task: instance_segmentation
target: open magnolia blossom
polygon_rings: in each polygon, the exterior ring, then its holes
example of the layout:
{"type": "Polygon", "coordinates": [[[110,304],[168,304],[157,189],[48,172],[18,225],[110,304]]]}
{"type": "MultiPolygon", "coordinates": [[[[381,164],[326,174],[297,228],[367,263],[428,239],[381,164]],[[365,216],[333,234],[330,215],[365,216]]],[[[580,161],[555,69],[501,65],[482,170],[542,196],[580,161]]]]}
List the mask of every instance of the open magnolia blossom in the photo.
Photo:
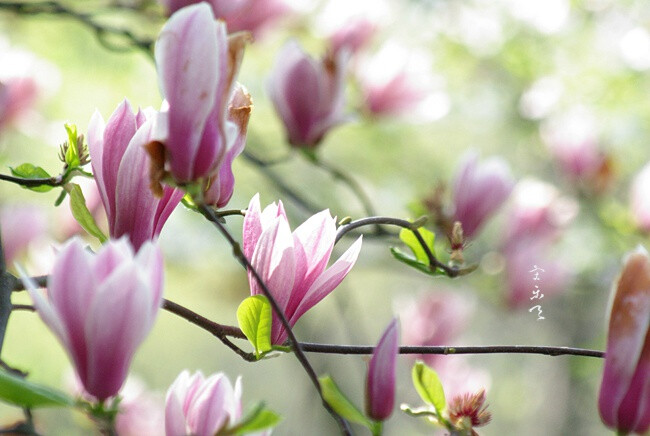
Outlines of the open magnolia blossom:
{"type": "Polygon", "coordinates": [[[125,381],[131,361],[137,349],[152,328],[162,302],[163,278],[163,259],[159,248],[153,242],[145,242],[136,255],[126,238],[111,240],[95,254],[87,250],[80,239],[74,238],[61,248],[48,279],[46,299],[39,291],[35,283],[23,273],[22,280],[31,297],[42,320],[60,340],[74,364],[78,377],[87,393],[101,401],[116,395],[125,381]]]}
{"type": "Polygon", "coordinates": [[[150,163],[144,145],[156,139],[154,131],[157,113],[152,110],[140,110],[135,114],[128,101],[124,100],[116,109],[106,124],[97,110],[91,119],[88,129],[88,142],[94,176],[108,218],[110,237],[117,238],[127,235],[136,250],[148,240],[155,239],[160,233],[163,226],[184,195],[181,190],[164,187],[160,198],[156,197],[149,187],[150,179],[149,175],[150,163]]]}
{"type": "MultiPolygon", "coordinates": [[[[161,90],[166,101],[166,108],[161,112],[157,127],[160,139],[149,143],[147,147],[152,159],[152,186],[156,189],[166,176],[170,175],[178,184],[201,182],[204,190],[215,185],[214,177],[219,177],[222,165],[233,148],[241,150],[253,101],[243,88],[237,88],[233,94],[235,80],[243,55],[245,43],[249,40],[249,34],[241,33],[228,37],[225,22],[215,20],[212,10],[207,3],[184,7],[173,14],[162,29],[155,47],[155,56],[161,90]]],[[[209,193],[218,205],[224,203],[214,190],[209,193]]]]}
{"type": "MultiPolygon", "coordinates": [[[[328,268],[326,268],[334,246],[336,231],[335,220],[327,210],[317,213],[291,232],[282,202],[272,204],[261,210],[259,197],[256,193],[249,204],[243,227],[243,247],[244,253],[261,277],[292,327],[303,314],[333,291],[346,276],[355,263],[361,248],[362,237],[358,238],[346,252],[328,268]]],[[[273,313],[271,338],[272,344],[281,344],[287,339],[287,333],[281,324],[277,314],[273,313]]],[[[251,272],[248,273],[251,295],[263,294],[261,287],[251,272]]]]}
{"type": "Polygon", "coordinates": [[[650,261],[646,249],[640,248],[628,256],[620,276],[615,285],[609,319],[605,363],[598,404],[602,420],[607,426],[616,430],[621,434],[635,433],[643,434],[650,429],[650,261]]]}

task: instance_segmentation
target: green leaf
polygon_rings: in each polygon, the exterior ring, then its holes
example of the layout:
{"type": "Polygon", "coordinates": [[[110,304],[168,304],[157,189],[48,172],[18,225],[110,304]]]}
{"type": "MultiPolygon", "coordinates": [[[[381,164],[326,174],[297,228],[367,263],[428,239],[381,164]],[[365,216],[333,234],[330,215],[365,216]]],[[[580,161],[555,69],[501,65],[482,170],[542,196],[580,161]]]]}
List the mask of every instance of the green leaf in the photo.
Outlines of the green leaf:
{"type": "Polygon", "coordinates": [[[75,401],[64,393],[54,389],[31,382],[5,371],[0,371],[0,399],[6,402],[25,408],[48,407],[56,407],[73,406],[75,401]]]}
{"type": "Polygon", "coordinates": [[[423,263],[402,252],[402,251],[395,247],[391,247],[390,250],[393,256],[398,260],[412,267],[417,269],[426,274],[434,276],[439,275],[443,275],[445,274],[436,268],[432,269],[428,263],[423,263]]]}
{"type": "Polygon", "coordinates": [[[64,125],[68,136],[68,145],[65,156],[65,162],[70,168],[74,168],[80,166],[80,158],[78,152],[78,138],[77,129],[76,125],[67,123],[64,125]]]}
{"type": "Polygon", "coordinates": [[[74,217],[83,229],[93,236],[99,239],[101,243],[107,242],[107,238],[99,228],[87,207],[83,193],[79,185],[72,183],[70,183],[63,186],[70,196],[70,205],[71,211],[74,217]]]}
{"type": "Polygon", "coordinates": [[[65,198],[67,194],[67,191],[64,189],[62,189],[60,194],[57,198],[54,205],[57,207],[62,203],[65,198]]]}
{"type": "Polygon", "coordinates": [[[241,435],[274,427],[282,420],[281,416],[270,410],[265,408],[264,403],[259,403],[256,407],[241,420],[238,424],[233,427],[220,431],[217,435],[241,435]]]}
{"type": "Polygon", "coordinates": [[[426,403],[434,406],[438,417],[442,418],[446,408],[446,403],[443,386],[436,372],[421,361],[417,361],[413,367],[412,372],[413,383],[419,395],[426,403]]]}
{"type": "MultiPolygon", "coordinates": [[[[424,249],[418,240],[413,230],[402,228],[398,237],[411,249],[417,260],[427,265],[430,263],[424,249]]],[[[435,234],[425,228],[421,227],[417,231],[419,232],[428,247],[435,256],[434,246],[435,238],[435,234]]]]}
{"type": "Polygon", "coordinates": [[[431,406],[424,407],[414,408],[406,404],[400,404],[400,410],[406,414],[413,417],[419,418],[423,418],[429,423],[445,427],[444,423],[440,421],[439,417],[434,410],[431,409],[431,406]]]}
{"type": "Polygon", "coordinates": [[[347,420],[363,425],[372,431],[374,427],[374,423],[363,415],[345,396],[340,390],[336,384],[328,374],[319,378],[321,388],[323,397],[334,411],[347,420]]]}
{"type": "Polygon", "coordinates": [[[266,297],[262,295],[256,295],[247,298],[241,303],[237,310],[237,317],[240,328],[255,349],[256,356],[259,359],[261,353],[271,350],[271,335],[272,313],[271,307],[266,297]]]}
{"type": "MultiPolygon", "coordinates": [[[[34,165],[30,163],[24,163],[15,168],[10,167],[11,173],[16,177],[27,179],[35,179],[48,178],[52,177],[42,168],[34,165]]],[[[40,185],[42,186],[30,187],[24,187],[36,192],[45,192],[49,191],[54,187],[46,185],[40,185]]]]}

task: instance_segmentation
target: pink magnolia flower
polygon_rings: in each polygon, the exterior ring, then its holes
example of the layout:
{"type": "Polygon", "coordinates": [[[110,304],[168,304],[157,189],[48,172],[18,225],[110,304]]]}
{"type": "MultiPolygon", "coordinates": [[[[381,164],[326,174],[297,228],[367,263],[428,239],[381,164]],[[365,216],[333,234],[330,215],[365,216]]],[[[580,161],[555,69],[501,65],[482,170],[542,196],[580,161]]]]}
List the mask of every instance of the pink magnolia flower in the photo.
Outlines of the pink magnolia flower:
{"type": "Polygon", "coordinates": [[[534,298],[534,291],[539,289],[539,293],[547,297],[559,293],[567,288],[571,277],[570,270],[552,249],[564,230],[577,214],[578,206],[576,202],[560,195],[556,188],[551,185],[533,180],[522,180],[514,189],[512,205],[507,221],[505,240],[502,250],[505,257],[507,292],[507,301],[510,307],[531,307],[544,300],[534,298]],[[533,280],[534,276],[533,270],[536,265],[544,271],[539,273],[539,280],[533,280]]]}
{"type": "Polygon", "coordinates": [[[347,62],[344,55],[327,54],[321,61],[317,61],[304,52],[296,42],[292,40],[285,44],[276,59],[267,87],[272,102],[286,129],[289,142],[296,147],[315,147],[331,128],[348,120],[344,113],[344,75],[347,62]]]}
{"type": "MultiPolygon", "coordinates": [[[[407,321],[402,323],[403,344],[415,346],[430,346],[449,345],[451,341],[455,340],[465,327],[473,309],[473,302],[455,292],[446,292],[427,292],[418,298],[411,299],[404,303],[399,311],[401,319],[407,321]]],[[[431,354],[424,355],[411,355],[415,359],[423,360],[427,365],[433,366],[436,361],[445,360],[447,356],[439,356],[431,354]]]]}
{"type": "Polygon", "coordinates": [[[232,165],[233,161],[243,150],[245,146],[248,120],[252,108],[250,96],[242,85],[237,85],[232,96],[229,109],[229,120],[242,126],[232,146],[227,152],[223,162],[218,173],[212,177],[208,186],[204,193],[204,200],[206,204],[214,205],[218,208],[224,207],[228,202],[232,196],[234,188],[234,175],[232,171],[232,165]]]}
{"type": "Polygon", "coordinates": [[[384,421],[391,415],[394,407],[396,375],[396,362],[399,349],[399,328],[397,319],[393,319],[384,332],[373,352],[369,365],[366,382],[366,414],[372,419],[376,421],[384,421]]]}
{"type": "Polygon", "coordinates": [[[163,275],[163,260],[159,248],[151,242],[146,242],[135,255],[127,238],[111,240],[95,254],[88,251],[80,239],[74,238],[64,245],[58,255],[48,281],[47,299],[39,292],[31,279],[22,274],[22,279],[43,322],[53,331],[65,348],[75,367],[78,376],[86,391],[100,401],[116,395],[123,384],[135,351],[151,330],[162,301],[163,275]]]}
{"type": "MultiPolygon", "coordinates": [[[[275,22],[290,12],[289,4],[282,0],[211,0],[208,2],[212,9],[215,17],[225,21],[230,32],[245,31],[251,31],[256,37],[260,34],[275,22]]],[[[199,0],[160,0],[171,14],[182,8],[189,5],[199,3],[199,0]]]]}
{"type": "Polygon", "coordinates": [[[121,400],[119,404],[119,412],[116,417],[115,422],[115,431],[121,436],[164,435],[164,426],[163,399],[160,393],[148,391],[145,385],[140,379],[130,376],[126,381],[121,392],[121,400]]]}
{"type": "Polygon", "coordinates": [[[238,377],[234,387],[224,373],[216,373],[206,379],[200,371],[191,376],[188,370],[183,370],[170,387],[167,393],[165,413],[165,427],[167,436],[182,436],[190,434],[197,436],[214,436],[221,428],[229,427],[237,423],[241,417],[242,410],[241,403],[241,377],[238,377]]]}
{"type": "Polygon", "coordinates": [[[365,107],[372,115],[390,117],[403,116],[410,121],[421,122],[426,122],[440,119],[448,113],[450,106],[449,97],[443,89],[442,78],[434,74],[430,66],[431,62],[427,53],[423,51],[409,50],[393,42],[388,42],[378,52],[362,61],[355,73],[360,83],[363,95],[365,107]]]}
{"type": "Polygon", "coordinates": [[[0,210],[0,229],[5,263],[7,267],[11,267],[16,257],[27,249],[30,243],[44,237],[47,233],[48,224],[47,216],[41,208],[35,205],[5,205],[0,210]]]}
{"type": "Polygon", "coordinates": [[[498,157],[492,157],[479,165],[477,153],[470,153],[465,156],[454,181],[453,193],[454,213],[453,220],[462,222],[463,233],[466,238],[470,238],[474,236],[485,222],[501,207],[512,191],[514,182],[507,163],[498,157]]]}
{"type": "Polygon", "coordinates": [[[182,198],[184,192],[168,187],[163,188],[162,198],[157,198],[151,190],[149,173],[150,165],[144,145],[154,140],[154,129],[155,113],[140,111],[134,114],[128,101],[124,100],[117,108],[106,125],[100,114],[96,111],[91,119],[88,129],[88,143],[94,175],[109,222],[109,230],[111,237],[116,238],[127,235],[136,250],[146,241],[157,238],[169,216],[182,198]]]}
{"type": "MultiPolygon", "coordinates": [[[[155,171],[151,174],[154,185],[162,181],[168,171],[177,183],[183,184],[202,181],[205,189],[212,177],[218,175],[223,161],[237,139],[245,131],[249,116],[228,119],[228,107],[236,76],[238,72],[247,38],[245,34],[237,34],[228,39],[225,22],[215,20],[211,9],[207,3],[184,7],[173,14],[162,29],[155,47],[155,55],[161,89],[169,107],[160,114],[159,125],[161,141],[148,144],[155,171]]],[[[246,96],[249,110],[251,105],[250,96],[246,96]]]]}
{"type": "Polygon", "coordinates": [[[650,163],[647,163],[635,177],[632,183],[630,191],[630,207],[632,214],[637,226],[642,230],[646,232],[650,231],[650,163]]]}
{"type": "MultiPolygon", "coordinates": [[[[244,253],[270,290],[292,327],[302,315],[336,288],[349,272],[355,263],[361,247],[361,237],[333,264],[326,269],[334,245],[336,233],[335,218],[332,218],[328,210],[321,211],[307,220],[292,233],[282,203],[269,205],[262,211],[260,206],[259,193],[252,198],[243,224],[243,247],[244,253]]],[[[286,340],[287,334],[275,312],[273,316],[271,338],[273,344],[281,344],[286,340]]],[[[249,271],[248,276],[252,295],[262,294],[262,290],[254,276],[249,271]]]]}
{"type": "Polygon", "coordinates": [[[344,51],[348,51],[355,54],[368,44],[377,31],[377,25],[373,22],[365,17],[358,16],[350,19],[332,33],[329,38],[330,44],[332,52],[337,53],[344,51]]]}
{"type": "Polygon", "coordinates": [[[618,430],[620,434],[636,433],[643,434],[650,429],[650,262],[647,251],[641,248],[627,257],[623,270],[615,286],[611,305],[604,370],[599,397],[599,410],[602,420],[608,427],[618,430]]]}

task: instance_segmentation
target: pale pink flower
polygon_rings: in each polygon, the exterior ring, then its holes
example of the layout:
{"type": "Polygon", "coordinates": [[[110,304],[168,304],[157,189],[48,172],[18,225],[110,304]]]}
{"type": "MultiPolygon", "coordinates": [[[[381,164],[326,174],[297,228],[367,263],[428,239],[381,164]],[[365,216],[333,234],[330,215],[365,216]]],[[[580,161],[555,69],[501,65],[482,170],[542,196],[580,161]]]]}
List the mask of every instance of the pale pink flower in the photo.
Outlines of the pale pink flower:
{"type": "Polygon", "coordinates": [[[136,250],[146,241],[157,238],[169,216],[182,198],[184,192],[168,187],[163,188],[162,198],[156,197],[150,188],[150,163],[144,145],[154,140],[154,125],[156,114],[151,112],[143,111],[134,114],[128,101],[124,100],[117,108],[106,125],[99,112],[95,112],[88,127],[88,142],[93,172],[108,219],[110,237],[117,238],[127,235],[136,250]]]}
{"type": "Polygon", "coordinates": [[[342,52],[346,52],[356,53],[366,46],[375,34],[378,26],[366,17],[353,17],[332,33],[329,38],[330,45],[332,52],[337,53],[342,52]]]}
{"type": "Polygon", "coordinates": [[[62,343],[74,365],[78,376],[87,393],[101,401],[116,395],[125,381],[133,355],[152,327],[162,302],[163,274],[163,260],[159,248],[151,242],[146,242],[136,254],[126,238],[111,240],[95,254],[88,251],[80,239],[74,238],[64,245],[58,255],[48,281],[47,300],[38,290],[31,279],[21,274],[24,285],[28,291],[41,318],[62,343]]]}
{"type": "Polygon", "coordinates": [[[31,243],[46,236],[48,229],[47,217],[43,209],[35,205],[19,204],[2,206],[0,210],[0,228],[2,240],[2,246],[5,262],[8,268],[12,266],[17,256],[26,251],[31,243]]]}
{"type": "Polygon", "coordinates": [[[184,436],[190,434],[196,436],[213,436],[223,428],[233,426],[241,417],[242,410],[241,401],[241,377],[238,377],[234,387],[224,373],[216,373],[206,379],[200,371],[192,375],[186,369],[179,375],[167,391],[165,414],[165,427],[167,436],[184,436]]]}
{"type": "Polygon", "coordinates": [[[620,276],[614,286],[609,319],[606,354],[598,404],[602,421],[609,427],[616,430],[621,434],[635,433],[644,434],[650,429],[650,260],[646,250],[641,248],[628,256],[620,276]]]}
{"type": "MultiPolygon", "coordinates": [[[[212,10],[206,3],[184,7],[172,15],[161,31],[155,49],[155,56],[161,90],[167,102],[167,108],[160,114],[158,128],[161,138],[158,143],[151,143],[148,147],[155,169],[151,179],[155,184],[161,182],[167,170],[179,184],[202,181],[205,188],[211,178],[217,175],[228,152],[246,128],[248,117],[237,117],[232,121],[228,119],[228,108],[247,37],[241,33],[228,38],[225,22],[215,20],[212,10]]],[[[246,96],[250,107],[250,96],[246,96]]]]}
{"type": "Polygon", "coordinates": [[[140,379],[130,376],[127,379],[120,393],[121,399],[119,406],[119,411],[115,421],[115,431],[121,436],[155,436],[164,435],[164,426],[165,422],[163,398],[159,393],[148,391],[143,383],[140,379]]]}
{"type": "Polygon", "coordinates": [[[376,421],[384,421],[391,415],[394,408],[396,376],[396,367],[399,348],[399,326],[396,317],[387,327],[374,350],[369,364],[366,381],[366,395],[365,393],[366,414],[372,419],[376,421]]]}
{"type": "Polygon", "coordinates": [[[478,162],[478,155],[474,153],[467,153],[464,158],[454,181],[453,188],[454,220],[462,223],[463,233],[466,238],[472,238],[489,218],[499,209],[508,198],[514,187],[514,181],[507,163],[498,157],[493,157],[481,163],[478,162]]]}
{"type": "MultiPolygon", "coordinates": [[[[302,224],[292,233],[282,203],[269,205],[262,211],[260,206],[259,195],[255,195],[249,204],[243,227],[243,247],[244,253],[270,290],[292,327],[304,313],[319,302],[337,287],[349,272],[355,263],[361,247],[361,237],[335,262],[328,268],[326,268],[333,249],[336,233],[336,221],[327,210],[317,213],[302,224]]],[[[273,344],[281,344],[287,339],[287,333],[281,324],[278,315],[273,313],[271,340],[273,344]]],[[[249,270],[248,276],[252,295],[262,294],[262,288],[249,270]]]]}
{"type": "Polygon", "coordinates": [[[267,85],[267,90],[277,112],[284,124],[289,142],[295,147],[316,147],[331,128],[348,120],[344,113],[344,79],[347,60],[345,54],[336,54],[328,53],[322,60],[318,61],[311,57],[301,49],[297,42],[292,40],[286,43],[278,55],[267,85]]]}
{"type": "Polygon", "coordinates": [[[450,110],[450,100],[443,88],[442,78],[433,72],[430,65],[431,61],[427,53],[421,50],[407,49],[393,42],[387,42],[378,52],[371,56],[361,60],[355,73],[360,83],[363,95],[365,108],[372,114],[378,116],[394,117],[399,116],[413,122],[426,122],[443,118],[450,110]]]}

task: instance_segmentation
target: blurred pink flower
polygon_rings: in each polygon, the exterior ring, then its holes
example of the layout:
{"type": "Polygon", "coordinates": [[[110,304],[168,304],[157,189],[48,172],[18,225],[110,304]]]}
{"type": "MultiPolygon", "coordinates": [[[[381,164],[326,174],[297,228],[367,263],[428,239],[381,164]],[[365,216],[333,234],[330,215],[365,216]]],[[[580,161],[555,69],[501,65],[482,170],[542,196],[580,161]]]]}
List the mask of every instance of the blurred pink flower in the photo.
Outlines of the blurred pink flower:
{"type": "Polygon", "coordinates": [[[609,319],[606,354],[603,375],[599,397],[599,410],[602,420],[606,425],[622,434],[634,433],[643,434],[650,429],[650,260],[646,250],[642,248],[628,255],[622,272],[615,285],[609,319]]]}
{"type": "Polygon", "coordinates": [[[128,101],[124,100],[116,109],[106,125],[99,112],[95,112],[88,127],[88,142],[94,176],[108,217],[110,236],[116,238],[127,235],[136,250],[146,241],[157,238],[169,216],[185,194],[180,190],[164,187],[162,198],[157,198],[151,190],[149,173],[150,165],[144,145],[154,140],[155,112],[140,111],[134,114],[128,101]]]}
{"type": "MultiPolygon", "coordinates": [[[[251,200],[244,220],[243,231],[243,251],[270,290],[292,327],[303,314],[333,291],[347,275],[355,263],[361,248],[361,236],[336,262],[326,269],[334,245],[336,233],[336,221],[327,210],[317,213],[302,224],[292,234],[282,203],[269,205],[262,212],[258,195],[257,193],[251,200]]],[[[273,316],[271,339],[273,344],[281,344],[286,340],[287,334],[275,312],[273,316]]],[[[252,295],[262,294],[262,290],[254,276],[249,271],[248,276],[252,295]]]]}
{"type": "Polygon", "coordinates": [[[582,182],[592,190],[598,192],[606,188],[609,181],[609,159],[599,146],[597,121],[594,115],[584,107],[576,107],[569,111],[551,118],[541,126],[541,136],[544,142],[563,172],[570,180],[582,182]]]}
{"type": "Polygon", "coordinates": [[[433,73],[430,66],[430,60],[426,52],[415,50],[408,50],[394,43],[390,42],[385,45],[373,56],[361,61],[355,73],[360,82],[364,100],[365,108],[374,115],[391,117],[402,116],[409,121],[420,122],[432,121],[443,117],[449,112],[450,102],[448,96],[442,89],[441,78],[433,73]]]}
{"type": "Polygon", "coordinates": [[[630,208],[634,219],[638,228],[646,232],[650,232],[650,163],[647,163],[635,177],[632,183],[630,191],[630,208]]]}
{"type": "Polygon", "coordinates": [[[366,403],[366,412],[367,416],[376,421],[384,421],[391,415],[394,408],[396,375],[396,364],[399,348],[399,326],[396,317],[387,327],[375,348],[370,361],[367,374],[365,399],[366,403]]]}
{"type": "Polygon", "coordinates": [[[561,196],[552,185],[533,180],[523,180],[517,184],[513,193],[512,204],[507,221],[507,227],[502,250],[505,260],[507,292],[507,302],[510,307],[526,307],[534,306],[533,302],[545,301],[540,299],[531,299],[537,289],[547,297],[558,293],[566,289],[571,278],[570,271],[559,257],[552,254],[552,249],[564,230],[577,214],[578,206],[575,201],[561,196]],[[533,270],[535,265],[544,270],[539,276],[539,280],[533,280],[534,276],[533,270]]]}
{"type": "Polygon", "coordinates": [[[233,389],[230,381],[224,373],[216,373],[206,379],[200,371],[191,376],[188,370],[183,370],[170,387],[167,393],[165,413],[165,427],[167,436],[182,436],[190,434],[196,436],[213,436],[223,428],[233,426],[241,417],[242,410],[241,401],[241,377],[238,378],[233,389]]]}
{"type": "MultiPolygon", "coordinates": [[[[291,12],[289,4],[283,0],[211,0],[207,2],[212,8],[215,17],[225,21],[230,32],[245,31],[250,31],[257,37],[274,23],[291,12]]],[[[186,6],[199,3],[202,0],[161,0],[161,2],[168,10],[170,14],[186,6]]]]}
{"type": "Polygon", "coordinates": [[[132,377],[128,377],[120,393],[122,398],[119,404],[119,411],[115,421],[115,428],[117,433],[121,436],[141,436],[145,435],[152,436],[164,435],[164,405],[163,400],[159,394],[148,391],[143,383],[139,378],[132,377]]]}
{"type": "Polygon", "coordinates": [[[329,38],[330,45],[332,53],[338,53],[342,51],[346,51],[354,54],[358,52],[368,44],[377,31],[377,25],[365,17],[353,17],[346,22],[332,33],[329,38]]]}
{"type": "Polygon", "coordinates": [[[43,209],[35,205],[19,204],[5,205],[0,208],[0,226],[2,245],[6,267],[11,268],[17,256],[24,252],[32,242],[42,238],[47,235],[48,229],[48,219],[43,209]]]}
{"type": "Polygon", "coordinates": [[[95,254],[88,251],[79,239],[75,238],[64,245],[58,255],[48,281],[47,299],[41,294],[32,281],[21,272],[22,279],[42,320],[60,340],[74,364],[78,376],[87,393],[102,401],[117,394],[124,382],[134,353],[151,330],[162,302],[163,274],[163,258],[157,246],[147,241],[135,255],[127,239],[111,240],[95,254]]]}
{"type": "Polygon", "coordinates": [[[462,223],[463,233],[466,238],[472,238],[482,226],[503,204],[507,199],[512,191],[514,185],[514,181],[507,163],[498,157],[492,157],[479,164],[477,154],[472,152],[465,155],[455,178],[453,188],[454,220],[462,223]]]}
{"type": "MultiPolygon", "coordinates": [[[[161,89],[168,106],[160,115],[158,122],[161,140],[148,146],[155,168],[151,178],[154,185],[161,183],[167,170],[177,183],[203,182],[205,189],[211,178],[217,176],[229,150],[247,128],[248,116],[237,116],[228,120],[228,107],[247,38],[243,33],[228,38],[225,22],[215,20],[211,8],[205,3],[184,7],[172,15],[161,31],[155,49],[155,55],[161,89]]],[[[248,113],[251,105],[250,97],[246,95],[248,102],[248,113]]]]}
{"type": "Polygon", "coordinates": [[[0,130],[7,125],[18,119],[23,114],[32,107],[35,102],[38,95],[37,85],[33,79],[28,77],[22,77],[8,79],[0,83],[0,130]]]}
{"type": "MultiPolygon", "coordinates": [[[[417,298],[411,299],[403,303],[399,311],[399,316],[402,321],[402,336],[404,345],[421,346],[431,346],[450,345],[460,334],[465,328],[473,311],[474,302],[456,292],[449,291],[435,292],[431,291],[423,294],[417,298]]],[[[413,355],[412,358],[422,360],[428,365],[433,366],[448,357],[430,354],[424,355],[413,355]]]]}
{"type": "Polygon", "coordinates": [[[267,85],[267,90],[277,112],[284,124],[289,142],[296,147],[315,147],[331,128],[348,120],[344,113],[344,82],[347,59],[343,54],[327,54],[321,61],[317,61],[304,52],[294,40],[287,42],[278,55],[267,85]]]}

